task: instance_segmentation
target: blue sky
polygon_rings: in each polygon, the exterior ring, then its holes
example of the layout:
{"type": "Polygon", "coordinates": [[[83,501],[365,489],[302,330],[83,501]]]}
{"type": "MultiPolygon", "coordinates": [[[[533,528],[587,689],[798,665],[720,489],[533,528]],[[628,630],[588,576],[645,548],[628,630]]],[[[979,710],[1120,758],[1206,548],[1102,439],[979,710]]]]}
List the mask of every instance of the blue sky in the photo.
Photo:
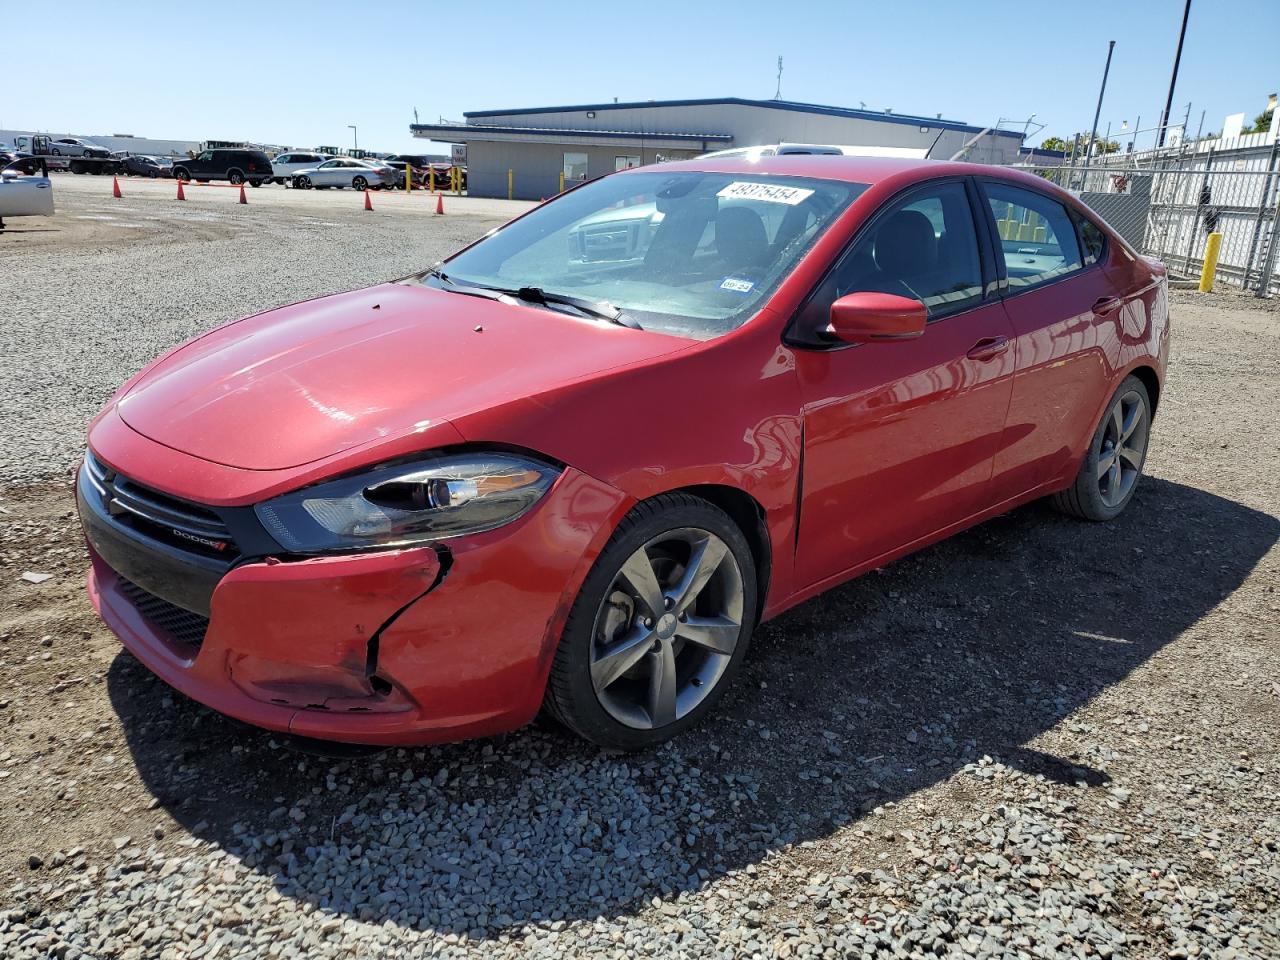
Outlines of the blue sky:
{"type": "MultiPolygon", "coordinates": [[[[350,144],[352,123],[364,148],[398,151],[422,145],[407,134],[416,106],[422,121],[460,120],[466,110],[596,102],[729,96],[772,98],[777,55],[784,56],[784,99],[942,116],[985,126],[1001,117],[1047,124],[1033,141],[1089,128],[1109,39],[1117,41],[1100,129],[1126,121],[1151,126],[1163,105],[1183,0],[967,2],[677,2],[634,0],[628,3],[380,2],[313,0],[258,4],[182,6],[61,0],[57,5],[15,5],[3,19],[5,38],[0,60],[24,80],[2,82],[0,127],[94,134],[125,133],[161,138],[253,140],[294,145],[350,144]]],[[[1280,86],[1279,0],[1194,0],[1173,111],[1178,118],[1192,101],[1192,133],[1205,110],[1205,131],[1219,130],[1224,115],[1244,110],[1251,119],[1280,86]]]]}

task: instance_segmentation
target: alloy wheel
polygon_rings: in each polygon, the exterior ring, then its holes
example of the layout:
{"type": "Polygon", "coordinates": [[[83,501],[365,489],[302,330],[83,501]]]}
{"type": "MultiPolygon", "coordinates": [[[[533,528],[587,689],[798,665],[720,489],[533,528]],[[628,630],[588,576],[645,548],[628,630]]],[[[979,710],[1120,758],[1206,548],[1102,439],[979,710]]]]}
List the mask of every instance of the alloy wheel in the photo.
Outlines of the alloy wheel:
{"type": "Polygon", "coordinates": [[[728,667],[743,632],[744,595],[742,573],[732,552],[721,538],[703,529],[688,527],[661,533],[634,551],[617,572],[594,618],[590,664],[592,686],[601,705],[618,722],[635,729],[654,729],[669,725],[693,710],[712,692],[728,667]]]}
{"type": "Polygon", "coordinates": [[[352,184],[353,189],[359,190],[363,190],[367,188],[368,184],[367,180],[362,176],[358,176],[353,179],[352,184]]]}
{"type": "Polygon", "coordinates": [[[1138,479],[1144,462],[1149,433],[1149,418],[1143,396],[1132,390],[1117,397],[1106,417],[1097,458],[1097,480],[1102,501],[1109,508],[1124,502],[1138,479]]]}

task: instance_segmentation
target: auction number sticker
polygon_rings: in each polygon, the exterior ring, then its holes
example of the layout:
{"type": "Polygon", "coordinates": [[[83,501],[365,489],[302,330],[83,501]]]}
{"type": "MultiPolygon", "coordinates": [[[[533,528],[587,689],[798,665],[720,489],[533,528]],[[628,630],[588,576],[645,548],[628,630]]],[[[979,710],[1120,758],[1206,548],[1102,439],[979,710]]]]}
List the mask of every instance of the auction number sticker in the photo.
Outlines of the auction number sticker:
{"type": "Polygon", "coordinates": [[[716,196],[729,199],[752,200],[792,205],[798,204],[813,194],[815,190],[803,188],[756,182],[733,182],[720,190],[716,196]]]}
{"type": "Polygon", "coordinates": [[[755,285],[753,281],[730,276],[722,279],[719,288],[723,290],[744,294],[749,293],[755,285]]]}

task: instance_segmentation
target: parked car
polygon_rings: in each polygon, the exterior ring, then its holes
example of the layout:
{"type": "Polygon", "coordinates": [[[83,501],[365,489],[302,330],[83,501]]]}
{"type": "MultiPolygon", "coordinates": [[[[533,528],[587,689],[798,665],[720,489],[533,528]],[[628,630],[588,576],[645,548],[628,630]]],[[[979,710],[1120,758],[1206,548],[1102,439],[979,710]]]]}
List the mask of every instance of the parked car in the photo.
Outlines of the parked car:
{"type": "Polygon", "coordinates": [[[107,158],[111,156],[110,152],[106,148],[92,142],[68,137],[64,138],[52,139],[49,144],[49,153],[54,156],[79,157],[92,157],[107,158]]]}
{"type": "Polygon", "coordinates": [[[19,170],[7,168],[0,172],[0,230],[4,230],[4,218],[23,216],[52,216],[54,212],[53,190],[51,182],[48,177],[23,175],[19,170]]]}
{"type": "Polygon", "coordinates": [[[1140,481],[1170,348],[1166,270],[1139,254],[1077,199],[1040,178],[1008,168],[889,159],[794,157],[693,160],[607,175],[537,207],[418,276],[258,313],[175,348],[126,382],[91,423],[77,497],[90,552],[89,595],[105,621],[140,661],[186,696],[269,730],[357,743],[412,744],[498,734],[546,712],[586,739],[615,749],[645,748],[690,728],[710,712],[740,668],[755,626],[841,582],[1041,496],[1083,520],[1108,521],[1126,509],[1140,481]],[[629,205],[656,207],[662,223],[623,257],[585,262],[569,240],[580,224],[629,205]],[[1037,240],[1032,263],[1000,240],[1025,229],[1037,240]]]}
{"type": "Polygon", "coordinates": [[[392,168],[397,172],[397,182],[395,186],[399,189],[404,189],[406,175],[412,176],[412,182],[416,185],[423,185],[426,180],[426,171],[412,166],[406,161],[394,159],[386,159],[379,162],[392,168]]]}
{"type": "Polygon", "coordinates": [[[173,169],[172,162],[168,159],[136,154],[129,154],[121,158],[121,163],[126,174],[152,178],[169,177],[173,176],[173,169]]]}
{"type": "Polygon", "coordinates": [[[316,188],[321,189],[350,187],[357,190],[391,188],[397,186],[398,174],[392,167],[379,163],[354,158],[338,157],[324,162],[314,167],[301,170],[294,174],[293,181],[295,188],[304,189],[316,188]]]}
{"type": "Polygon", "coordinates": [[[314,167],[333,158],[332,155],[313,152],[294,151],[289,153],[281,154],[271,160],[271,167],[275,182],[281,184],[291,182],[294,175],[300,171],[314,167]]]}
{"type": "Polygon", "coordinates": [[[203,151],[194,158],[176,160],[173,165],[173,177],[182,180],[195,180],[199,182],[208,182],[212,180],[226,180],[233,184],[248,183],[255,188],[272,179],[272,163],[264,152],[257,150],[235,149],[214,149],[203,151]]]}

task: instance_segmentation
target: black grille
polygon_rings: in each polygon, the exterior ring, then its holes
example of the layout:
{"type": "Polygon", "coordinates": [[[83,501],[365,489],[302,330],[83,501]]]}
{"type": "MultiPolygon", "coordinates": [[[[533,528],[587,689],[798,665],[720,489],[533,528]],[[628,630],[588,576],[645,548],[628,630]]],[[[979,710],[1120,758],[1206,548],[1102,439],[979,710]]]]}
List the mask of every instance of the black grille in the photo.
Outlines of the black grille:
{"type": "Polygon", "coordinates": [[[123,578],[119,578],[120,591],[148,621],[168,634],[175,642],[196,648],[200,647],[205,637],[209,623],[207,618],[177,606],[148,592],[137,585],[123,578]]]}
{"type": "Polygon", "coordinates": [[[138,483],[100,463],[90,452],[85,455],[85,472],[90,484],[101,497],[113,519],[144,534],[193,552],[229,560],[235,559],[238,552],[230,531],[220,517],[209,508],[172,497],[138,483]]]}

